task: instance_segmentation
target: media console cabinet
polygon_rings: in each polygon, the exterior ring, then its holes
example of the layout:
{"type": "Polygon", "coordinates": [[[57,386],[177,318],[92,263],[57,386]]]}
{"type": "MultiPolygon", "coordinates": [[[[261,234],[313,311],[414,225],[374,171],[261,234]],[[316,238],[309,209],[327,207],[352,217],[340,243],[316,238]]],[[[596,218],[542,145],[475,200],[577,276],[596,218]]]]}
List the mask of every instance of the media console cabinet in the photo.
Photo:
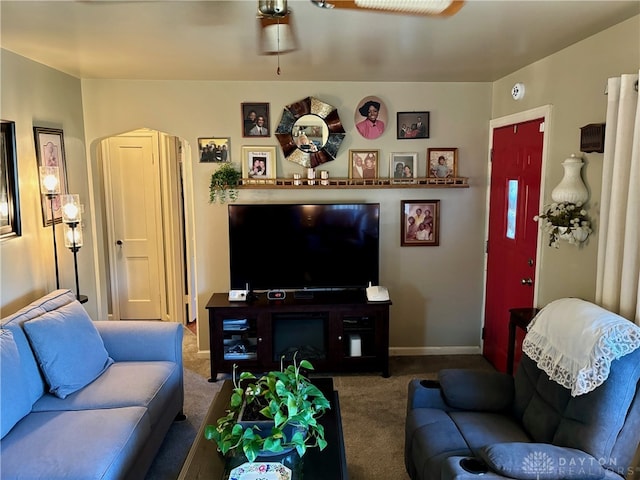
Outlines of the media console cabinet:
{"type": "Polygon", "coordinates": [[[279,369],[283,355],[288,366],[295,352],[298,359],[308,359],[312,364],[316,372],[341,372],[380,371],[383,377],[389,377],[389,309],[391,302],[368,302],[363,291],[314,292],[310,298],[299,298],[290,292],[284,300],[269,301],[264,293],[258,294],[249,302],[229,302],[227,293],[214,293],[207,304],[209,323],[211,382],[216,381],[218,373],[231,373],[235,364],[239,372],[251,371],[256,373],[279,369]]]}

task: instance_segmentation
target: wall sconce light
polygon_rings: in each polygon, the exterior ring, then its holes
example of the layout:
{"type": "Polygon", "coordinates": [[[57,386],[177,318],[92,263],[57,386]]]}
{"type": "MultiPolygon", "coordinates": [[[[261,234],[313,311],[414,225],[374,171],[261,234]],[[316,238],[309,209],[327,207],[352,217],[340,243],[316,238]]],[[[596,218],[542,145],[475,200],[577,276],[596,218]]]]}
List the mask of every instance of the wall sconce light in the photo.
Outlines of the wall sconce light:
{"type": "Polygon", "coordinates": [[[76,290],[76,297],[81,303],[85,303],[88,299],[85,295],[80,295],[78,269],[77,253],[83,244],[83,240],[81,224],[82,206],[79,201],[79,195],[75,194],[61,195],[62,220],[65,226],[65,247],[69,248],[73,253],[74,259],[74,266],[76,290]]]}
{"type": "Polygon", "coordinates": [[[47,196],[50,201],[51,219],[54,253],[54,257],[56,281],[56,288],[60,289],[56,238],[55,229],[54,200],[60,193],[60,185],[59,168],[56,166],[39,166],[40,189],[42,194],[47,196]]]}

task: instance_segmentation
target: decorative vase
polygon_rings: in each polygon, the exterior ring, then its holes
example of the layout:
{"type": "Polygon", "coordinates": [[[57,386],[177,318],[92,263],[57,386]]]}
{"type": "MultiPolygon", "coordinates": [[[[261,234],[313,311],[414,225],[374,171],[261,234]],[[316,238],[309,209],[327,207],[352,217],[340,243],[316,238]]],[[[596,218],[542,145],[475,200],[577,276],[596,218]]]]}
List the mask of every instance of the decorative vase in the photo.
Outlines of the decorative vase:
{"type": "Polygon", "coordinates": [[[553,201],[558,202],[569,202],[575,204],[584,204],[588,199],[588,191],[581,177],[581,169],[584,162],[573,154],[562,163],[564,169],[564,176],[562,180],[553,190],[551,194],[553,201]]]}

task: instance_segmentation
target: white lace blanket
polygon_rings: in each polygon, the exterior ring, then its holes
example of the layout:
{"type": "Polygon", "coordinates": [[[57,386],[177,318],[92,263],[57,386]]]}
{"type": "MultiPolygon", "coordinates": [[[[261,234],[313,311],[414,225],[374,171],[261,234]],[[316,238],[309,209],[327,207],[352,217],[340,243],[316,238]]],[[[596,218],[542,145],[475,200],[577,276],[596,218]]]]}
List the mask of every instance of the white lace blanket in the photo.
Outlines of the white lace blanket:
{"type": "Polygon", "coordinates": [[[640,327],[622,317],[591,303],[576,298],[564,298],[550,303],[542,309],[529,325],[523,344],[523,352],[537,364],[554,381],[571,390],[571,395],[575,397],[592,391],[604,382],[608,377],[612,361],[630,353],[640,347],[640,327]]]}

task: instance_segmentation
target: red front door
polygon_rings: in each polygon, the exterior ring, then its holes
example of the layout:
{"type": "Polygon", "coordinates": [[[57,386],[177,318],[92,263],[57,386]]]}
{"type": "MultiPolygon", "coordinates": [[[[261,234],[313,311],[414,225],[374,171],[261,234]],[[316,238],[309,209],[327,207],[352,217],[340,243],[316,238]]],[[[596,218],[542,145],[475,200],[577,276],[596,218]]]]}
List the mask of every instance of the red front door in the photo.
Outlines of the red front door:
{"type": "Polygon", "coordinates": [[[493,135],[492,166],[489,213],[489,227],[487,249],[487,271],[484,336],[484,356],[500,371],[506,371],[509,309],[533,306],[538,225],[533,219],[538,212],[539,204],[543,138],[543,118],[516,124],[494,129],[493,135]]]}

